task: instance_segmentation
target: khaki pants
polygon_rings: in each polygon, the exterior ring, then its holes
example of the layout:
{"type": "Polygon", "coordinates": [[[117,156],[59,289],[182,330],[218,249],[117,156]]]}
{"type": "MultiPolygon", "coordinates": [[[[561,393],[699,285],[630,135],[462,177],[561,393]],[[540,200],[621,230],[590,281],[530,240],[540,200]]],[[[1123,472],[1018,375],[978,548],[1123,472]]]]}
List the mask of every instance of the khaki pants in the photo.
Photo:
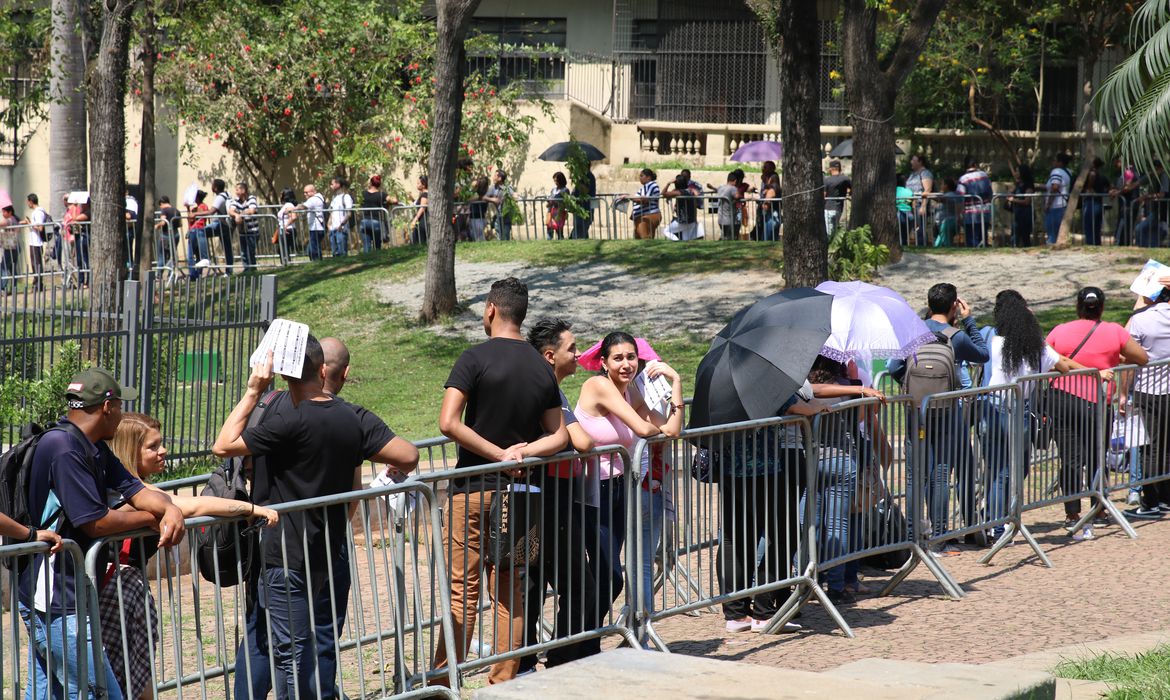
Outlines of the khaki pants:
{"type": "MultiPolygon", "coordinates": [[[[457,662],[464,661],[476,624],[477,614],[481,598],[481,565],[487,574],[489,596],[493,603],[494,620],[489,622],[491,632],[482,636],[491,638],[492,653],[501,653],[523,646],[524,628],[524,588],[523,569],[501,570],[482,561],[485,531],[487,527],[492,491],[451,494],[448,505],[448,518],[444,541],[451,583],[451,602],[457,662]]],[[[515,678],[520,662],[519,658],[492,664],[488,680],[491,685],[515,678]]],[[[436,669],[445,668],[448,663],[443,636],[440,632],[434,663],[436,669]]]]}
{"type": "Polygon", "coordinates": [[[656,237],[656,231],[662,219],[661,213],[653,213],[637,217],[635,220],[635,230],[636,238],[641,239],[652,239],[656,237]]]}

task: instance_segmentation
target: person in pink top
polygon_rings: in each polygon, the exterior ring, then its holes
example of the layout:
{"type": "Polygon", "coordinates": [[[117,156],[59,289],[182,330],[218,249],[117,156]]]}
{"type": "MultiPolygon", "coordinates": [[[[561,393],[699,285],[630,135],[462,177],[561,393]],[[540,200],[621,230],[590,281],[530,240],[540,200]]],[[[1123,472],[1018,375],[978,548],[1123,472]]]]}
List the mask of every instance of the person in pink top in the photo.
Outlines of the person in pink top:
{"type": "MultiPolygon", "coordinates": [[[[599,351],[602,372],[584,383],[574,412],[580,425],[598,446],[620,444],[632,452],[638,438],[659,435],[678,436],[682,430],[683,392],[680,377],[676,371],[658,358],[644,341],[640,344],[630,335],[621,331],[608,334],[602,341],[599,351]],[[645,369],[650,377],[665,376],[672,384],[672,404],[666,417],[650,409],[631,384],[638,373],[640,359],[648,360],[645,369]]],[[[594,561],[598,579],[598,600],[599,618],[604,616],[610,605],[622,590],[623,576],[620,553],[626,539],[626,487],[624,481],[625,464],[602,456],[600,466],[600,484],[596,526],[586,522],[586,531],[590,540],[597,531],[599,540],[594,561]]]]}
{"type": "MultiPolygon", "coordinates": [[[[1076,375],[1053,379],[1051,398],[1054,437],[1061,457],[1062,471],[1060,482],[1065,495],[1083,490],[1086,469],[1091,480],[1099,443],[1106,438],[1098,434],[1098,424],[1094,416],[1099,397],[1098,382],[1091,376],[1076,375]]],[[[1077,320],[1058,325],[1046,337],[1047,344],[1062,355],[1087,368],[1108,370],[1122,363],[1144,365],[1148,360],[1147,353],[1121,324],[1102,321],[1105,302],[1105,293],[1097,287],[1085,287],[1078,292],[1076,299],[1077,320]]],[[[1074,526],[1081,518],[1081,499],[1065,501],[1066,527],[1074,526]]]]}

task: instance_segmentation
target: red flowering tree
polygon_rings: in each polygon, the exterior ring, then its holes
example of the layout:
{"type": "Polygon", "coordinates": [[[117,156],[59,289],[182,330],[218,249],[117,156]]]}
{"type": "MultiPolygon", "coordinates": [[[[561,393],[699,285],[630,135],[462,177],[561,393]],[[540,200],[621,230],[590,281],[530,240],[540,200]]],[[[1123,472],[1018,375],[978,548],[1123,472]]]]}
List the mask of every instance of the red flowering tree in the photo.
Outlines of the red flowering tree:
{"type": "MultiPolygon", "coordinates": [[[[421,15],[419,0],[398,3],[393,14],[378,0],[354,0],[342,3],[319,0],[293,0],[277,3],[243,0],[233,4],[231,23],[208,22],[198,3],[164,23],[170,44],[159,51],[158,84],[179,124],[188,130],[187,148],[195,150],[218,142],[233,155],[238,166],[262,196],[275,200],[280,185],[277,174],[291,164],[313,173],[405,174],[417,167],[425,167],[430,145],[430,118],[433,96],[432,58],[435,46],[435,24],[421,15]]],[[[494,89],[491,75],[473,74],[467,81],[468,100],[461,139],[465,151],[481,162],[514,162],[524,151],[535,119],[521,115],[517,89],[494,89]]]]}

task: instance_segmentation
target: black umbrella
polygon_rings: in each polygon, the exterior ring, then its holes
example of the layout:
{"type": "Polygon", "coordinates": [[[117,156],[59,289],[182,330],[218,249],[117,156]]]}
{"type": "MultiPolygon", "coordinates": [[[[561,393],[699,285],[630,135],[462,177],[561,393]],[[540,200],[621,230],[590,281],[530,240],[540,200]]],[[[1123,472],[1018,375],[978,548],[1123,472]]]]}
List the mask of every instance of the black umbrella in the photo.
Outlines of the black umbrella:
{"type": "MultiPolygon", "coordinates": [[[[568,160],[573,142],[571,140],[554,144],[547,148],[538,158],[543,161],[564,162],[568,160]]],[[[586,142],[577,141],[576,143],[582,150],[589,162],[603,160],[607,157],[596,147],[586,142]]]]}
{"type": "MultiPolygon", "coordinates": [[[[853,139],[846,139],[833,148],[830,152],[830,157],[839,158],[853,158],[853,139]]],[[[904,151],[895,144],[894,151],[896,155],[904,155],[904,151]]]]}
{"type": "Polygon", "coordinates": [[[796,288],[773,294],[739,311],[727,326],[717,334],[698,368],[689,427],[694,428],[774,416],[803,383],[813,363],[831,332],[832,296],[807,288],[796,288]]]}

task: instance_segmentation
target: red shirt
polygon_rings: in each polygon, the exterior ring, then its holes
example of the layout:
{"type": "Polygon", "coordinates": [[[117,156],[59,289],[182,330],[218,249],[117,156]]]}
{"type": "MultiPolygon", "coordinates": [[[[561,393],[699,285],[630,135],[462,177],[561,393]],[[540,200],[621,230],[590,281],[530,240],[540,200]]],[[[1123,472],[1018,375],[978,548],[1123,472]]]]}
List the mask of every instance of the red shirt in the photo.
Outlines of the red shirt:
{"type": "MultiPolygon", "coordinates": [[[[1102,322],[1075,355],[1070,358],[1083,366],[1098,369],[1107,369],[1115,367],[1120,363],[1121,351],[1131,337],[1122,325],[1111,322],[1102,322]]],[[[1094,327],[1096,321],[1081,319],[1056,326],[1047,337],[1047,343],[1063,356],[1070,357],[1094,327]]],[[[1064,377],[1053,380],[1053,387],[1092,402],[1097,402],[1096,384],[1085,377],[1064,377]]]]}

